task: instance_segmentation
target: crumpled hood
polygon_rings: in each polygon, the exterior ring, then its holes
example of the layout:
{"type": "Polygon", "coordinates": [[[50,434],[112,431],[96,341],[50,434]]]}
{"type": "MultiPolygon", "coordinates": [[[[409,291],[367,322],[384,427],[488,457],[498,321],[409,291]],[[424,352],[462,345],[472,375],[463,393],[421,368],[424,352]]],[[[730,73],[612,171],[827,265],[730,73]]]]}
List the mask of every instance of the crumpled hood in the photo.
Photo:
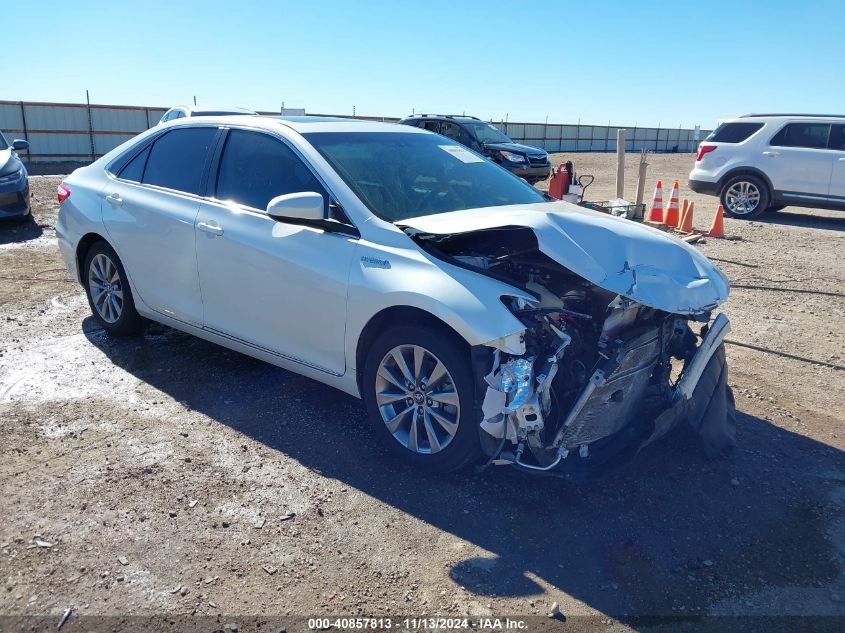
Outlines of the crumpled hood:
{"type": "Polygon", "coordinates": [[[504,142],[500,143],[485,143],[485,149],[500,150],[519,153],[536,155],[541,154],[548,155],[545,150],[538,148],[510,142],[504,142]]]}
{"type": "Polygon", "coordinates": [[[12,149],[7,149],[5,150],[0,150],[0,177],[8,175],[15,172],[20,168],[21,164],[18,158],[12,154],[12,149]]]}
{"type": "Polygon", "coordinates": [[[527,227],[535,233],[541,251],[566,268],[597,286],[648,306],[669,312],[687,315],[702,313],[724,302],[729,294],[729,281],[710,261],[695,248],[672,236],[656,229],[564,202],[475,209],[414,218],[403,221],[401,225],[419,232],[437,235],[458,234],[505,227],[527,227]]]}

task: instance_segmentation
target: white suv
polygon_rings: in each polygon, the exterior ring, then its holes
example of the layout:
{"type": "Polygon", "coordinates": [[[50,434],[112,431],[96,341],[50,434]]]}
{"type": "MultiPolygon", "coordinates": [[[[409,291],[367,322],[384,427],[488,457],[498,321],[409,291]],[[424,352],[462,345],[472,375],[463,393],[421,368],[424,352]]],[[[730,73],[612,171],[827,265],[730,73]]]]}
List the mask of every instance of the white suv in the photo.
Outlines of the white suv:
{"type": "Polygon", "coordinates": [[[818,115],[754,114],[724,121],[699,147],[695,165],[689,176],[689,186],[694,192],[718,195],[727,215],[737,218],[754,218],[766,211],[777,211],[788,205],[795,206],[845,210],[845,115],[818,115]]]}

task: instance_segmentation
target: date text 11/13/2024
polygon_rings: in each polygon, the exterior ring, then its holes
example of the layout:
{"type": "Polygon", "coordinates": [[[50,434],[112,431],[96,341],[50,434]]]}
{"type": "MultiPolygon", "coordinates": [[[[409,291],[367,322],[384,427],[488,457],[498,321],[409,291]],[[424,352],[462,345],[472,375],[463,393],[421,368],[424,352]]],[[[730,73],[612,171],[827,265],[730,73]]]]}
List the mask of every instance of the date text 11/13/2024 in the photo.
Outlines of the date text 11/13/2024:
{"type": "Polygon", "coordinates": [[[441,618],[435,617],[373,618],[359,617],[343,618],[329,618],[308,618],[308,626],[309,630],[323,630],[331,628],[343,630],[381,630],[395,629],[407,631],[437,629],[442,630],[446,629],[463,630],[471,629],[486,630],[524,630],[528,627],[524,620],[518,619],[489,617],[473,618],[441,618]]]}

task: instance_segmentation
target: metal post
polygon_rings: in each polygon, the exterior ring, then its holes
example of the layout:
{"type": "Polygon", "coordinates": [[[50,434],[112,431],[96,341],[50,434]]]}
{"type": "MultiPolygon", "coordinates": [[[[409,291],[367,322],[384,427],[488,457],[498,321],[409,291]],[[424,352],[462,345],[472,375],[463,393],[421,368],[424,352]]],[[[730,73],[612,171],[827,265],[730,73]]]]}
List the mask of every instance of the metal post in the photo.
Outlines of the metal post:
{"type": "Polygon", "coordinates": [[[86,88],[86,99],[88,120],[91,155],[92,162],[96,159],[95,152],[95,145],[93,129],[92,111],[91,110],[89,91],[86,88]]]}
{"type": "Polygon", "coordinates": [[[548,151],[547,135],[548,136],[547,132],[548,124],[548,115],[546,115],[545,119],[543,135],[543,148],[544,150],[548,151]]]}
{"type": "MultiPolygon", "coordinates": [[[[25,112],[24,102],[20,101],[19,103],[22,120],[22,125],[24,136],[24,140],[29,141],[27,124],[25,112]]],[[[31,163],[30,151],[27,147],[26,154],[27,163],[31,163]]]]}
{"type": "Polygon", "coordinates": [[[145,109],[145,115],[146,127],[148,130],[151,126],[152,127],[150,123],[150,115],[149,108],[145,106],[144,111],[145,109]]]}
{"type": "Polygon", "coordinates": [[[644,190],[648,164],[647,161],[647,152],[643,150],[640,157],[636,195],[636,204],[638,205],[642,204],[644,196],[644,190]]]}
{"type": "Polygon", "coordinates": [[[624,180],[625,158],[625,129],[621,128],[617,130],[617,149],[616,147],[617,159],[616,188],[616,198],[624,198],[624,180]]]}

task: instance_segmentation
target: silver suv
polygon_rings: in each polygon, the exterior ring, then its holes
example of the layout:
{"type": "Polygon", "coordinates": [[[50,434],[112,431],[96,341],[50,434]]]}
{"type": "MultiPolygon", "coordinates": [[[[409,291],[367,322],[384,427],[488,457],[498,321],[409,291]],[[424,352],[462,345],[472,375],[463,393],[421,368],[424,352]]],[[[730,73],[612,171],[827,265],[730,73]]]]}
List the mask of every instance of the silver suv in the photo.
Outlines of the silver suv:
{"type": "Polygon", "coordinates": [[[845,210],[845,115],[767,114],[752,114],[724,121],[700,144],[694,167],[689,176],[689,186],[694,192],[718,195],[727,215],[737,218],[755,218],[765,211],[777,211],[787,206],[793,206],[845,210]]]}

